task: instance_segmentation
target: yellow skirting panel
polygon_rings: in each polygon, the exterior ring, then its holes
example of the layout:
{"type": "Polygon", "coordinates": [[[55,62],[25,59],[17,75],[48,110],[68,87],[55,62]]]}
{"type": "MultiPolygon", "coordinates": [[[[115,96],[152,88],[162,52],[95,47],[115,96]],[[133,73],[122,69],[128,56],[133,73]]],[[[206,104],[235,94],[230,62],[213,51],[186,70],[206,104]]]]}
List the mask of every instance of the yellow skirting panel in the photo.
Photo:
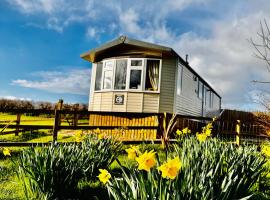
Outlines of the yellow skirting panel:
{"type": "Polygon", "coordinates": [[[146,129],[133,130],[126,127],[131,126],[158,126],[158,117],[156,116],[140,117],[136,117],[132,118],[121,116],[106,115],[98,114],[91,114],[89,117],[89,125],[92,126],[118,126],[121,128],[116,129],[100,130],[99,132],[108,136],[112,136],[120,140],[143,140],[156,139],[157,131],[158,130],[146,129]]]}

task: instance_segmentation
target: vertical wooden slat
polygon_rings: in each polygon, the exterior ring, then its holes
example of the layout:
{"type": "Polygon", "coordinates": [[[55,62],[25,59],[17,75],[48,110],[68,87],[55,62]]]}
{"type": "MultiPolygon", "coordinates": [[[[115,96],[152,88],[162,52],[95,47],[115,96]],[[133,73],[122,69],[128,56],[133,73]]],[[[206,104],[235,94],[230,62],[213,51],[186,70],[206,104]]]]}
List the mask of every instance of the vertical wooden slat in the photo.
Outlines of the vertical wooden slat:
{"type": "MultiPolygon", "coordinates": [[[[20,125],[21,117],[21,113],[18,113],[16,117],[17,117],[16,121],[16,125],[20,125]]],[[[19,128],[16,127],[15,136],[18,136],[19,134],[19,128]]]]}

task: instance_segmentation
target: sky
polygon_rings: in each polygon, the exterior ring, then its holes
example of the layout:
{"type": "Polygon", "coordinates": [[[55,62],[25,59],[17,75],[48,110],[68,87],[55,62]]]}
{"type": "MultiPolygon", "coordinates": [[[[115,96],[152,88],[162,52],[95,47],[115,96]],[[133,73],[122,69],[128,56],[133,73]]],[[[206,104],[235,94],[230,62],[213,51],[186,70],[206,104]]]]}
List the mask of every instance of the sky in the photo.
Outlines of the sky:
{"type": "Polygon", "coordinates": [[[19,99],[56,102],[59,98],[63,98],[65,102],[73,103],[78,102],[87,103],[90,85],[91,63],[80,58],[80,54],[122,35],[171,47],[183,58],[188,54],[191,67],[197,71],[222,97],[222,108],[228,108],[250,110],[259,109],[259,105],[253,102],[260,90],[269,90],[270,86],[265,84],[254,84],[251,80],[258,80],[269,81],[270,76],[265,63],[254,56],[255,51],[249,41],[250,38],[256,39],[260,26],[260,21],[265,20],[270,21],[270,0],[160,0],[140,0],[136,1],[120,0],[105,0],[101,1],[89,0],[0,0],[0,98],[19,99]]]}

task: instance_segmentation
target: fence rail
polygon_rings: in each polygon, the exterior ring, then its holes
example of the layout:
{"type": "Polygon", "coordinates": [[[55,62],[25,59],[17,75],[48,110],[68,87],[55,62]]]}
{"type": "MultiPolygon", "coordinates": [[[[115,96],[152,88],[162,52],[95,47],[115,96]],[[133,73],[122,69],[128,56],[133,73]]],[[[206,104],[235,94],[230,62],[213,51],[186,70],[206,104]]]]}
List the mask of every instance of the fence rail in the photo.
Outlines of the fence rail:
{"type": "MultiPolygon", "coordinates": [[[[129,140],[123,141],[127,143],[148,142],[155,142],[159,143],[163,128],[164,119],[167,123],[172,119],[172,114],[156,113],[113,112],[105,112],[69,110],[62,110],[63,101],[62,103],[60,100],[55,110],[40,110],[14,109],[0,109],[0,113],[11,113],[17,116],[16,119],[11,122],[7,120],[0,121],[0,135],[15,133],[16,136],[21,132],[27,130],[51,129],[53,133],[53,141],[57,141],[58,131],[61,130],[93,130],[97,129],[104,130],[123,129],[133,131],[135,131],[131,133],[137,135],[139,130],[156,130],[156,138],[148,139],[129,140]],[[50,115],[52,121],[54,122],[50,125],[41,125],[21,124],[21,122],[27,122],[27,120],[21,120],[22,114],[41,115],[50,115]],[[98,118],[94,118],[94,122],[99,121],[98,125],[93,124],[89,124],[91,116],[95,116],[96,115],[101,116],[98,118]],[[89,119],[89,122],[79,123],[79,118],[89,119]],[[118,118],[118,123],[109,123],[109,121],[113,121],[114,117],[118,118]],[[62,125],[63,120],[67,120],[69,125],[62,125]],[[147,121],[147,119],[156,120],[156,122],[154,123],[147,121]],[[4,131],[5,127],[9,130],[4,131]],[[133,119],[137,119],[134,123],[133,119]]],[[[262,128],[255,124],[248,123],[237,121],[225,121],[221,118],[216,119],[213,129],[213,135],[222,138],[230,138],[235,139],[235,142],[239,144],[242,142],[239,136],[243,136],[242,139],[247,138],[246,140],[250,141],[254,139],[259,140],[269,140],[269,137],[264,134],[262,128]]],[[[193,133],[200,132],[203,126],[210,121],[212,121],[212,118],[187,115],[176,115],[175,121],[176,121],[175,127],[173,131],[187,127],[192,130],[193,133]]],[[[12,142],[0,142],[0,146],[18,146],[46,145],[47,143],[30,143],[22,142],[18,143],[12,142]]]]}

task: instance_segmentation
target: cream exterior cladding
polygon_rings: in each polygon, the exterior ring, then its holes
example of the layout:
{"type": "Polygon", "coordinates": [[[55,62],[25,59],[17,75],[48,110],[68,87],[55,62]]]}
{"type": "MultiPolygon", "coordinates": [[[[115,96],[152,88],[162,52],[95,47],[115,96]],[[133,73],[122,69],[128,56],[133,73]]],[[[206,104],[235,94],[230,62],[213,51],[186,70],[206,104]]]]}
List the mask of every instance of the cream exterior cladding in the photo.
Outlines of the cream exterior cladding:
{"type": "Polygon", "coordinates": [[[203,79],[171,48],[141,41],[132,39],[125,36],[120,36],[119,38],[105,44],[81,55],[82,58],[93,63],[92,68],[91,86],[90,90],[89,107],[89,111],[130,112],[157,113],[164,112],[198,116],[214,116],[219,114],[221,106],[221,97],[211,87],[207,82],[203,79]]]}

